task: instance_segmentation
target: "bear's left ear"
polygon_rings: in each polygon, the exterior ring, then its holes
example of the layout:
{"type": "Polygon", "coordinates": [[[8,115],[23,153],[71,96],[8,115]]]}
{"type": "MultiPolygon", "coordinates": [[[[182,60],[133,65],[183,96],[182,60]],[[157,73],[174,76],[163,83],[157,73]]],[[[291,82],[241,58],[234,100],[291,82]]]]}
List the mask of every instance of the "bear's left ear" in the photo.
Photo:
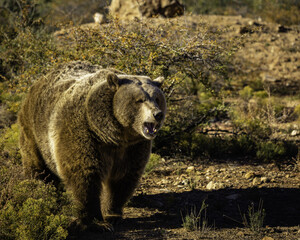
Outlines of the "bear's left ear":
{"type": "Polygon", "coordinates": [[[117,75],[113,73],[109,73],[107,76],[107,82],[110,88],[114,89],[114,90],[118,89],[118,88],[120,84],[120,80],[117,75]]]}
{"type": "Polygon", "coordinates": [[[161,86],[163,83],[165,79],[165,78],[161,76],[157,78],[152,81],[154,82],[156,86],[161,87],[161,86]]]}

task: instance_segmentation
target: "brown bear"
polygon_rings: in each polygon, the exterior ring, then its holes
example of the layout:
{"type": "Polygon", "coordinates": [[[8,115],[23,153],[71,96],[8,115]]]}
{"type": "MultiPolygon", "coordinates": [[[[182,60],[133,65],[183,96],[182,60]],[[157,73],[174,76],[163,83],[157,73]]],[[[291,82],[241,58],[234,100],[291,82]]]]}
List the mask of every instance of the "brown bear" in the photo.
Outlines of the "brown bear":
{"type": "Polygon", "coordinates": [[[76,61],[59,67],[33,84],[24,102],[19,114],[20,136],[20,147],[25,175],[43,178],[57,178],[63,183],[67,191],[71,192],[78,215],[76,222],[77,226],[84,229],[99,229],[112,227],[108,222],[121,218],[123,206],[132,195],[144,170],[150,154],[152,141],[163,124],[166,111],[166,103],[164,95],[160,88],[163,81],[162,77],[153,80],[145,76],[128,75],[113,69],[104,69],[86,62],[76,61]]]}

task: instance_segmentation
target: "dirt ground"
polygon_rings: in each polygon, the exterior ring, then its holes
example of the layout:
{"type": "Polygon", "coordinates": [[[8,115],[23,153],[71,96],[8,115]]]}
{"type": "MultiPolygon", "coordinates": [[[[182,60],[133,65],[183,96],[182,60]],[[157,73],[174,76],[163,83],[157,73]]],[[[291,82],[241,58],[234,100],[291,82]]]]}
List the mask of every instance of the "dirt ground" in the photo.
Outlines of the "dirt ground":
{"type": "Polygon", "coordinates": [[[237,160],[228,159],[221,161],[192,161],[184,160],[163,160],[155,170],[143,177],[141,184],[136,193],[125,209],[123,221],[116,227],[114,233],[96,234],[89,234],[75,239],[211,239],[263,239],[267,240],[276,239],[300,239],[300,183],[299,164],[286,164],[279,169],[275,164],[263,164],[249,163],[249,159],[237,160]],[[204,199],[207,206],[206,211],[207,227],[203,230],[187,231],[182,225],[182,218],[193,209],[199,210],[204,199]],[[248,216],[248,208],[254,204],[255,211],[257,211],[259,202],[262,202],[262,207],[265,211],[264,227],[259,231],[251,231],[249,227],[243,224],[242,216],[248,216]]]}
{"type": "MultiPolygon", "coordinates": [[[[135,195],[125,209],[123,222],[115,228],[114,233],[90,234],[77,238],[79,239],[237,239],[262,239],[266,240],[289,239],[300,239],[300,166],[299,159],[279,167],[274,164],[258,164],[246,158],[244,159],[203,160],[169,159],[163,160],[156,169],[144,177],[135,195]],[[208,225],[202,230],[188,231],[182,226],[184,216],[194,208],[198,212],[204,200],[207,205],[206,214],[208,225]],[[264,227],[259,231],[252,231],[243,220],[243,216],[247,217],[249,225],[248,210],[253,203],[256,212],[260,201],[265,212],[264,227]]],[[[226,30],[219,37],[224,38],[239,38],[244,34],[242,44],[236,55],[236,66],[240,67],[246,78],[256,73],[272,91],[281,94],[300,94],[300,31],[299,26],[286,27],[240,17],[208,16],[185,16],[177,19],[185,24],[198,24],[203,21],[207,23],[210,31],[226,30]]],[[[293,138],[300,138],[298,134],[293,138]]],[[[294,105],[299,103],[291,101],[294,105]]]]}

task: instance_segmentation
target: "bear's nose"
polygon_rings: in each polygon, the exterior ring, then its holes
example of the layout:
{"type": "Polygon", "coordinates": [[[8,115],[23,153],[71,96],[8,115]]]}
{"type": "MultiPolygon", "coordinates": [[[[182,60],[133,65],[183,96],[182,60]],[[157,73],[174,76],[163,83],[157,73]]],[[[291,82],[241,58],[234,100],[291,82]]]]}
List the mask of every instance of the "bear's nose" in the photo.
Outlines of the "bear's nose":
{"type": "Polygon", "coordinates": [[[161,121],[163,118],[163,113],[160,111],[158,111],[153,114],[156,121],[161,121]]]}

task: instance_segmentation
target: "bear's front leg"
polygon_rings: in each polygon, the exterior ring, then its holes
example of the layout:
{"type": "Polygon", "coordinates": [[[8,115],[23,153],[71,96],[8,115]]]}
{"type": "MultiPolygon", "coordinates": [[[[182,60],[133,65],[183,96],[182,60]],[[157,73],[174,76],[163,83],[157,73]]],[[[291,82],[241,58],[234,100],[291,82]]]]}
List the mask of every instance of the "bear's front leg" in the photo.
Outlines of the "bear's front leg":
{"type": "Polygon", "coordinates": [[[123,208],[127,201],[132,197],[142,175],[145,167],[148,161],[151,149],[151,141],[143,141],[128,148],[121,162],[115,162],[113,172],[117,173],[111,177],[105,186],[104,193],[105,193],[102,200],[102,212],[106,221],[114,224],[121,220],[122,216],[123,208]],[[117,176],[122,175],[121,179],[117,176]],[[118,173],[122,170],[122,174],[118,173]]]}
{"type": "MultiPolygon", "coordinates": [[[[65,186],[67,191],[71,193],[75,206],[78,219],[72,225],[71,230],[78,231],[92,230],[93,231],[103,231],[112,230],[112,227],[108,224],[104,222],[101,209],[100,200],[100,194],[102,190],[102,184],[105,173],[105,163],[99,159],[99,155],[91,140],[91,137],[84,131],[79,132],[69,131],[68,132],[66,127],[61,133],[54,147],[54,153],[57,170],[59,176],[62,180],[65,186]],[[78,137],[73,136],[75,132],[78,137]]],[[[77,131],[81,130],[77,127],[77,131]]]]}
{"type": "Polygon", "coordinates": [[[79,171],[77,170],[74,174],[74,176],[66,180],[66,186],[68,186],[68,190],[71,192],[76,210],[78,219],[75,222],[75,229],[82,231],[113,231],[112,226],[104,221],[101,211],[100,198],[99,198],[101,190],[101,183],[100,179],[99,174],[95,173],[86,174],[86,169],[83,171],[79,171]]]}

